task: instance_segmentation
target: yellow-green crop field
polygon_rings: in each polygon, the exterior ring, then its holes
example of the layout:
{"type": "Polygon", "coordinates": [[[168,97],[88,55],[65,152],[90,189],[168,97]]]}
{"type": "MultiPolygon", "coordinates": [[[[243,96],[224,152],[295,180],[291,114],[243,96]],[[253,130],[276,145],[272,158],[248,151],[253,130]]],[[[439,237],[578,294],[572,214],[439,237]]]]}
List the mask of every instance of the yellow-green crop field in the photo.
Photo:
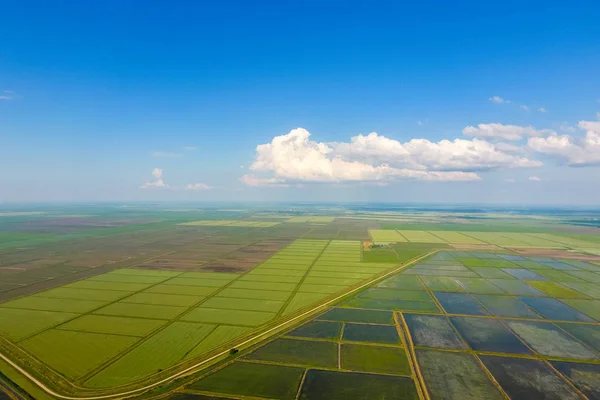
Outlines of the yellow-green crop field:
{"type": "Polygon", "coordinates": [[[0,304],[0,333],[18,347],[66,380],[91,389],[107,389],[141,381],[191,359],[199,358],[255,332],[275,321],[283,321],[287,317],[396,267],[395,263],[363,263],[361,241],[301,239],[295,241],[246,273],[191,272],[128,268],[119,269],[0,304]]]}
{"type": "Polygon", "coordinates": [[[537,248],[560,249],[568,248],[573,249],[582,249],[587,250],[600,249],[600,244],[590,242],[556,234],[534,233],[496,232],[468,232],[440,231],[396,230],[370,229],[369,233],[374,243],[378,244],[399,243],[407,242],[416,243],[431,243],[479,245],[490,245],[513,248],[537,248]]]}

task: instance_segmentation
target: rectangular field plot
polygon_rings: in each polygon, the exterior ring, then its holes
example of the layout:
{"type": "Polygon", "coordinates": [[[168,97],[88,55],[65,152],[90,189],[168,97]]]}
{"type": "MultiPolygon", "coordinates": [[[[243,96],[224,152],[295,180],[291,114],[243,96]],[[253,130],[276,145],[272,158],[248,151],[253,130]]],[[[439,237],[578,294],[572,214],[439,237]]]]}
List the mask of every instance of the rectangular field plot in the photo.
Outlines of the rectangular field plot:
{"type": "Polygon", "coordinates": [[[210,295],[220,289],[218,288],[191,286],[174,285],[164,284],[158,284],[160,285],[153,286],[139,293],[158,294],[183,295],[187,296],[198,297],[205,297],[210,295]]]}
{"type": "Polygon", "coordinates": [[[341,368],[346,370],[376,373],[383,373],[397,375],[411,375],[410,366],[404,348],[383,347],[362,345],[350,344],[341,344],[340,352],[341,368]]]}
{"type": "Polygon", "coordinates": [[[137,293],[122,300],[123,303],[133,303],[149,305],[159,305],[174,306],[189,307],[203,299],[205,297],[198,297],[186,295],[166,294],[142,293],[137,293]]]}
{"type": "Polygon", "coordinates": [[[482,267],[470,267],[471,270],[483,278],[490,279],[517,279],[509,274],[501,270],[496,268],[482,267]]]}
{"type": "Polygon", "coordinates": [[[157,320],[137,318],[116,317],[112,316],[92,315],[85,315],[59,326],[58,329],[85,332],[122,335],[143,337],[149,334],[153,331],[167,323],[165,320],[157,320]]]}
{"type": "Polygon", "coordinates": [[[564,285],[570,288],[578,291],[592,298],[596,299],[600,299],[600,285],[592,283],[584,282],[565,282],[564,285]]]}
{"type": "Polygon", "coordinates": [[[485,295],[476,295],[473,297],[495,316],[513,318],[541,319],[541,316],[516,298],[507,296],[485,295]]]}
{"type": "Polygon", "coordinates": [[[370,229],[369,233],[373,241],[378,244],[383,243],[407,242],[407,239],[396,231],[394,230],[384,230],[370,229]]]}
{"type": "Polygon", "coordinates": [[[550,297],[564,298],[581,299],[589,299],[589,297],[579,292],[564,286],[560,284],[555,282],[541,281],[531,281],[527,283],[533,287],[543,292],[550,297]]]}
{"type": "Polygon", "coordinates": [[[420,399],[414,382],[411,378],[403,376],[381,375],[375,374],[318,370],[312,369],[308,371],[300,393],[299,400],[333,400],[356,399],[384,399],[415,400],[420,399]]]}
{"type": "Polygon", "coordinates": [[[597,248],[598,246],[588,242],[566,237],[551,234],[541,233],[532,233],[528,235],[538,238],[546,240],[551,242],[558,243],[564,247],[577,248],[597,248]]]}
{"type": "Polygon", "coordinates": [[[302,276],[295,276],[275,275],[271,276],[267,275],[257,275],[251,274],[253,275],[247,275],[237,281],[240,282],[246,282],[253,281],[262,282],[285,283],[298,283],[302,280],[302,276]]]}
{"type": "Polygon", "coordinates": [[[417,360],[426,383],[426,388],[432,399],[498,400],[505,399],[500,392],[479,365],[472,355],[464,353],[452,353],[428,350],[417,350],[417,360]]]}
{"type": "Polygon", "coordinates": [[[482,307],[471,295],[458,293],[446,293],[434,292],[435,295],[440,303],[447,313],[452,314],[482,315],[489,315],[489,312],[482,307]]]}
{"type": "Polygon", "coordinates": [[[128,303],[113,303],[94,312],[94,314],[130,317],[134,317],[156,319],[172,319],[184,312],[187,308],[186,307],[166,306],[128,303]]]}
{"type": "Polygon", "coordinates": [[[134,292],[142,290],[152,286],[152,284],[138,283],[112,282],[99,281],[86,279],[65,285],[63,288],[91,289],[96,290],[119,291],[130,292],[134,292]]]}
{"type": "Polygon", "coordinates": [[[223,273],[199,272],[186,272],[177,276],[180,278],[185,278],[207,280],[217,280],[229,282],[242,276],[238,274],[223,273]]]}
{"type": "Polygon", "coordinates": [[[285,291],[263,290],[240,289],[232,288],[227,288],[220,292],[219,293],[218,297],[226,297],[240,299],[252,299],[269,300],[273,300],[284,301],[290,297],[290,293],[285,291]]]}
{"type": "Polygon", "coordinates": [[[486,279],[474,278],[456,278],[457,283],[463,288],[465,293],[486,294],[502,294],[504,293],[501,289],[494,285],[486,279]]]}
{"type": "Polygon", "coordinates": [[[581,324],[567,323],[557,323],[555,324],[574,337],[587,345],[591,348],[595,350],[600,352],[600,326],[596,325],[581,324]]]}
{"type": "Polygon", "coordinates": [[[61,312],[41,311],[4,308],[0,308],[0,333],[13,341],[18,341],[26,337],[62,323],[69,320],[76,318],[79,314],[61,312]]]}
{"type": "Polygon", "coordinates": [[[450,320],[457,330],[467,343],[473,350],[500,353],[532,354],[530,350],[507,328],[503,324],[496,320],[487,318],[461,317],[451,317],[450,320]]]}
{"type": "Polygon", "coordinates": [[[511,268],[502,268],[502,272],[503,271],[511,275],[516,278],[521,280],[538,281],[543,281],[548,280],[547,278],[527,269],[511,268]]]}
{"type": "Polygon", "coordinates": [[[36,297],[52,298],[76,300],[88,300],[108,302],[113,302],[129,295],[129,292],[103,290],[81,289],[62,287],[57,288],[37,293],[36,297]]]}
{"type": "Polygon", "coordinates": [[[221,297],[213,297],[205,301],[199,308],[211,308],[220,309],[239,310],[272,312],[278,312],[284,304],[284,301],[270,300],[246,299],[241,299],[221,297]]]}
{"type": "Polygon", "coordinates": [[[575,391],[548,366],[540,361],[536,360],[491,356],[480,356],[483,363],[510,398],[537,399],[575,400],[581,398],[575,391]]]}
{"type": "Polygon", "coordinates": [[[433,291],[446,292],[463,292],[464,290],[458,283],[456,279],[452,277],[438,276],[422,276],[422,280],[425,284],[429,290],[433,291]]]}
{"type": "Polygon", "coordinates": [[[400,345],[401,341],[395,326],[374,325],[364,324],[357,324],[347,323],[344,327],[342,340],[347,341],[351,341],[400,345]]]}
{"type": "Polygon", "coordinates": [[[170,278],[169,277],[161,276],[154,276],[132,275],[115,274],[109,273],[99,275],[86,279],[92,281],[94,281],[124,283],[150,284],[154,284],[162,282],[170,278]]]}
{"type": "Polygon", "coordinates": [[[443,244],[447,243],[446,240],[440,238],[426,231],[417,231],[401,230],[396,231],[406,238],[409,242],[426,243],[438,243],[443,244]]]}
{"type": "Polygon", "coordinates": [[[546,278],[551,281],[556,282],[583,282],[583,280],[563,271],[553,270],[538,269],[533,271],[537,272],[536,273],[546,278]]]}
{"type": "Polygon", "coordinates": [[[300,368],[276,365],[269,365],[253,363],[237,362],[224,368],[189,386],[190,389],[240,396],[248,396],[264,398],[287,400],[294,400],[304,373],[304,368],[300,368]]]}
{"type": "Polygon", "coordinates": [[[448,349],[466,349],[464,342],[457,334],[448,320],[444,316],[413,314],[403,314],[413,342],[415,346],[420,346],[424,347],[448,349]]]}
{"type": "Polygon", "coordinates": [[[274,313],[255,311],[231,310],[204,308],[197,307],[180,318],[185,321],[218,324],[227,324],[254,327],[265,323],[274,318],[277,315],[274,313]]]}
{"type": "Polygon", "coordinates": [[[304,276],[306,269],[297,270],[295,269],[289,270],[291,269],[268,268],[259,266],[254,269],[246,274],[246,276],[255,276],[260,275],[275,276],[279,275],[286,276],[291,276],[300,277],[304,276]]]}
{"type": "Polygon", "coordinates": [[[444,240],[448,243],[463,244],[487,244],[484,242],[476,239],[472,237],[458,232],[446,231],[430,231],[428,232],[444,240]]]}
{"type": "Polygon", "coordinates": [[[54,330],[49,330],[24,341],[20,344],[25,350],[61,374],[72,379],[76,379],[86,374],[104,362],[115,356],[139,340],[139,338],[112,335],[54,330]]]}
{"type": "Polygon", "coordinates": [[[230,288],[248,289],[259,290],[269,290],[284,291],[289,292],[293,291],[297,284],[290,283],[270,282],[244,281],[236,281],[230,284],[230,288]]]}
{"type": "Polygon", "coordinates": [[[337,340],[341,337],[343,323],[339,322],[319,321],[311,321],[292,331],[287,333],[287,336],[326,339],[337,340]]]}
{"type": "Polygon", "coordinates": [[[519,296],[545,296],[544,293],[536,289],[524,282],[517,280],[495,279],[490,279],[489,281],[501,289],[506,293],[510,295],[519,296]]]}
{"type": "Polygon", "coordinates": [[[431,301],[431,297],[427,292],[420,290],[401,290],[381,288],[373,288],[365,291],[361,293],[358,297],[361,298],[386,299],[406,300],[419,301],[431,301]]]}
{"type": "Polygon", "coordinates": [[[108,366],[86,382],[89,387],[109,387],[131,382],[160,371],[173,365],[179,361],[215,328],[213,325],[206,325],[182,322],[175,322],[159,332],[108,366]]]}
{"type": "Polygon", "coordinates": [[[437,306],[432,300],[426,301],[400,300],[398,299],[379,299],[355,297],[342,304],[343,307],[348,307],[362,309],[381,310],[398,311],[431,312],[440,312],[437,306]]]}
{"type": "Polygon", "coordinates": [[[600,398],[600,365],[596,364],[590,364],[552,361],[552,366],[572,382],[574,386],[581,391],[590,399],[596,399],[600,398]]]}
{"type": "Polygon", "coordinates": [[[593,322],[593,320],[584,314],[555,299],[549,298],[541,298],[521,297],[520,300],[547,319],[554,320],[581,322],[593,322]]]}
{"type": "Polygon", "coordinates": [[[176,276],[181,273],[176,271],[156,270],[152,270],[131,268],[123,268],[121,269],[114,270],[109,273],[113,274],[144,276],[167,277],[172,277],[176,276]]]}
{"type": "Polygon", "coordinates": [[[590,300],[568,299],[561,299],[562,302],[577,310],[598,321],[600,321],[600,300],[590,300]]]}
{"type": "Polygon", "coordinates": [[[249,360],[266,361],[302,366],[336,368],[338,363],[338,345],[332,342],[300,340],[284,338],[286,339],[278,339],[254,351],[245,358],[249,360]]]}
{"type": "Polygon", "coordinates": [[[229,284],[229,281],[210,279],[196,279],[176,277],[177,278],[172,278],[165,282],[163,282],[167,285],[172,285],[191,286],[204,287],[219,288],[229,284]]]}
{"type": "Polygon", "coordinates": [[[2,303],[2,307],[6,308],[27,309],[32,310],[65,312],[78,313],[85,313],[101,307],[108,302],[103,301],[83,300],[60,299],[52,298],[45,298],[34,296],[30,296],[2,303]]]}
{"type": "Polygon", "coordinates": [[[336,321],[379,324],[388,325],[393,325],[393,312],[369,310],[365,310],[346,308],[335,308],[316,318],[320,320],[336,321]]]}
{"type": "Polygon", "coordinates": [[[406,275],[400,274],[387,279],[378,284],[377,287],[382,288],[389,288],[409,290],[421,290],[425,289],[419,277],[410,275],[406,275]]]}
{"type": "Polygon", "coordinates": [[[507,325],[531,347],[540,354],[547,356],[580,359],[597,359],[598,357],[595,353],[554,325],[550,323],[517,321],[506,321],[507,325]]]}
{"type": "Polygon", "coordinates": [[[251,328],[235,326],[224,326],[218,326],[207,336],[203,339],[190,351],[185,356],[186,359],[201,355],[216,349],[225,344],[240,338],[251,330],[251,328]]]}
{"type": "Polygon", "coordinates": [[[587,282],[592,283],[600,284],[600,273],[598,273],[587,271],[570,271],[569,273],[574,276],[579,278],[587,282]]]}
{"type": "Polygon", "coordinates": [[[332,285],[312,284],[303,283],[298,287],[298,292],[307,293],[315,293],[332,294],[340,292],[346,290],[347,286],[336,285],[332,285]]]}

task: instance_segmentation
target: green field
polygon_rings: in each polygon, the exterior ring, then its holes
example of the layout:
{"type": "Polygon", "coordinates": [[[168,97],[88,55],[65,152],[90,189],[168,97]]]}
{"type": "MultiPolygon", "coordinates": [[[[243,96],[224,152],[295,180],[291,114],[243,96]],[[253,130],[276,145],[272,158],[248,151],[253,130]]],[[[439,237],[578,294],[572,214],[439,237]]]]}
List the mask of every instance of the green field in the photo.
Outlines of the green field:
{"type": "MultiPolygon", "coordinates": [[[[55,391],[71,396],[111,395],[168,380],[155,391],[160,395],[176,389],[182,399],[188,394],[219,397],[314,399],[319,398],[436,398],[451,394],[456,398],[502,398],[519,389],[544,397],[544,388],[531,388],[502,374],[502,365],[519,367],[534,359],[531,369],[550,381],[569,382],[560,389],[568,398],[575,387],[586,394],[600,375],[600,322],[600,260],[593,255],[600,241],[593,233],[570,233],[563,223],[462,222],[415,222],[421,217],[405,215],[406,223],[398,223],[392,213],[360,213],[354,217],[331,215],[253,215],[235,211],[212,212],[212,217],[185,212],[151,223],[86,231],[58,226],[65,234],[34,234],[0,235],[0,332],[4,351],[55,391]],[[209,358],[208,364],[195,368],[186,378],[171,382],[168,378],[209,358]],[[444,379],[438,375],[452,367],[444,379]],[[400,266],[418,259],[406,269],[400,266]]],[[[0,371],[38,398],[44,398],[33,383],[2,363],[0,371]]],[[[39,216],[11,216],[10,229],[20,226],[19,218],[43,218],[39,216]]]]}

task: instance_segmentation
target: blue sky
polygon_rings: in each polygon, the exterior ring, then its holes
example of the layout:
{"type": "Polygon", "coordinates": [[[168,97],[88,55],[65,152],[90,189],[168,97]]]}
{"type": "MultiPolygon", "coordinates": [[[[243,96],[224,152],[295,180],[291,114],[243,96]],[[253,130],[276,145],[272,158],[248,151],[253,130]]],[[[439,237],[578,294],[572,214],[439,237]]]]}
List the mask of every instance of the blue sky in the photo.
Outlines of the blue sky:
{"type": "Polygon", "coordinates": [[[600,117],[600,5],[593,1],[549,2],[481,1],[363,2],[312,1],[204,2],[64,1],[53,3],[27,0],[3,4],[0,38],[0,201],[179,200],[307,200],[598,204],[600,200],[600,117]]]}

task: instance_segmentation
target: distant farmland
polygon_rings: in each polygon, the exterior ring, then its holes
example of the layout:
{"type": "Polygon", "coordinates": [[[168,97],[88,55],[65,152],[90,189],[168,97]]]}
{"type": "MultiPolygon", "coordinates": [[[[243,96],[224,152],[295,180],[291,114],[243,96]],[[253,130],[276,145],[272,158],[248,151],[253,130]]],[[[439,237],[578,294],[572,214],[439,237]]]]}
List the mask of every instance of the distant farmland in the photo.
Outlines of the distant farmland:
{"type": "Polygon", "coordinates": [[[530,226],[523,222],[517,227],[469,223],[467,229],[452,230],[447,224],[398,224],[376,214],[355,219],[320,215],[280,215],[273,221],[230,209],[199,220],[197,212],[168,217],[152,211],[123,219],[107,212],[105,228],[101,218],[73,212],[68,219],[38,214],[7,216],[6,232],[0,232],[0,332],[3,356],[32,373],[33,381],[2,360],[0,369],[10,384],[38,399],[55,398],[40,387],[74,398],[101,396],[122,397],[124,393],[150,398],[175,391],[174,398],[199,395],[220,398],[293,399],[359,399],[519,398],[520,393],[530,393],[533,399],[559,392],[561,398],[594,398],[600,373],[600,237],[593,234],[530,226]],[[516,379],[510,371],[518,371],[527,380],[516,379]],[[549,384],[534,385],[538,378],[549,384]]]}

